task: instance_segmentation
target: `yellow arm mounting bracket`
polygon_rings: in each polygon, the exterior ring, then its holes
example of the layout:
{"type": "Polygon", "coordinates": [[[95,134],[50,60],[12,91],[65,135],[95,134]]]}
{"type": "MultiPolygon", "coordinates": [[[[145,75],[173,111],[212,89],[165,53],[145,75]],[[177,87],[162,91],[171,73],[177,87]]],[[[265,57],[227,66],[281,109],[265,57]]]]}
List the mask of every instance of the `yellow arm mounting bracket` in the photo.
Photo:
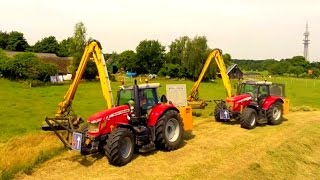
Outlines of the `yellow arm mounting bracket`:
{"type": "Polygon", "coordinates": [[[82,78],[82,76],[85,70],[87,63],[89,60],[93,60],[95,63],[97,67],[100,79],[101,86],[103,94],[104,97],[107,104],[107,108],[109,109],[110,108],[114,105],[113,101],[113,97],[108,73],[105,60],[102,51],[101,43],[96,40],[89,40],[86,46],[74,79],[67,92],[64,97],[63,101],[59,103],[59,108],[57,112],[56,113],[56,117],[62,117],[70,113],[69,111],[71,110],[71,105],[73,100],[79,84],[82,78]]]}
{"type": "Polygon", "coordinates": [[[191,90],[191,94],[188,97],[188,101],[194,101],[198,100],[198,89],[203,78],[213,58],[214,58],[217,65],[220,71],[224,86],[227,92],[227,95],[230,99],[232,91],[231,84],[229,78],[222,55],[222,51],[219,49],[213,49],[209,55],[206,61],[198,78],[198,79],[193,86],[191,90]]]}

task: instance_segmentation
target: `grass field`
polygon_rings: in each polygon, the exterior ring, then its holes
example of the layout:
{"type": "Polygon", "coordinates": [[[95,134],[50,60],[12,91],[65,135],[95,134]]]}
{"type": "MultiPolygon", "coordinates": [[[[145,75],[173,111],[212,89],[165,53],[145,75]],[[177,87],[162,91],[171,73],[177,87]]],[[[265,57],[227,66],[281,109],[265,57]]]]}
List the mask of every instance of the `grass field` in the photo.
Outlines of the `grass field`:
{"type": "Polygon", "coordinates": [[[240,128],[238,124],[223,124],[214,122],[211,118],[196,118],[194,122],[194,131],[190,134],[186,135],[183,147],[173,152],[169,152],[155,151],[151,153],[135,155],[133,161],[123,167],[114,167],[108,163],[106,157],[101,155],[84,157],[73,151],[65,152],[58,156],[46,162],[38,168],[31,175],[21,174],[15,178],[20,179],[73,179],[77,176],[77,179],[271,179],[320,179],[320,112],[314,111],[312,112],[294,112],[287,116],[288,120],[279,126],[262,126],[250,131],[240,128]]]}
{"type": "MultiPolygon", "coordinates": [[[[0,134],[0,167],[1,177],[11,177],[17,172],[21,170],[29,174],[35,165],[39,164],[57,154],[63,152],[61,144],[56,137],[47,133],[41,131],[40,127],[45,115],[52,116],[57,109],[57,105],[62,99],[69,86],[65,85],[30,88],[26,85],[2,79],[0,79],[0,125],[1,129],[0,134]]],[[[284,78],[273,78],[272,81],[286,83],[287,95],[290,99],[291,105],[296,109],[311,109],[299,107],[310,107],[319,109],[320,105],[318,97],[320,97],[320,80],[284,78]]],[[[219,141],[223,136],[218,134],[214,134],[219,132],[223,134],[229,132],[229,126],[213,123],[211,115],[213,107],[213,102],[204,110],[196,110],[202,115],[200,118],[194,117],[195,125],[195,129],[192,140],[188,141],[187,146],[191,145],[189,151],[194,150],[199,153],[192,156],[202,155],[196,148],[197,144],[192,143],[199,140],[199,144],[219,141]],[[209,135],[208,139],[202,139],[207,131],[213,134],[209,135]]],[[[79,87],[73,105],[75,112],[85,118],[105,107],[105,103],[102,96],[100,84],[97,82],[83,82],[79,87]]],[[[205,82],[201,84],[199,91],[201,98],[206,100],[223,99],[225,94],[222,84],[219,79],[214,82],[205,82]]],[[[159,90],[159,94],[165,93],[165,84],[177,84],[182,83],[187,85],[188,93],[194,82],[186,80],[176,80],[156,79],[163,85],[159,90]]],[[[262,136],[269,127],[264,127],[249,132],[241,129],[237,126],[231,126],[242,132],[245,137],[252,135],[253,140],[262,136]],[[255,136],[256,131],[261,131],[260,136],[255,136]]],[[[301,132],[304,137],[310,136],[316,138],[319,134],[310,126],[305,126],[305,132],[301,132]]],[[[281,133],[283,129],[283,125],[272,127],[271,132],[281,133]]],[[[120,84],[119,82],[113,82],[112,85],[113,92],[115,92],[120,84]]],[[[204,163],[199,163],[191,172],[196,172],[204,163]]],[[[319,148],[319,144],[315,144],[312,140],[310,148],[319,148]]],[[[283,151],[291,148],[291,145],[285,146],[281,144],[278,146],[285,149],[283,151]]],[[[270,160],[267,156],[265,162],[275,163],[278,159],[270,160]]],[[[159,157],[165,162],[167,154],[159,157]]],[[[148,156],[147,161],[156,159],[152,156],[148,156]]],[[[294,133],[290,137],[294,139],[298,135],[294,133]]],[[[105,157],[103,161],[97,161],[105,165],[105,157]]],[[[276,165],[269,164],[270,167],[281,165],[276,163],[276,165]]],[[[261,169],[256,169],[254,167],[252,171],[261,171],[261,169]]],[[[275,152],[275,157],[278,153],[282,156],[281,152],[275,152]]],[[[63,157],[71,152],[63,153],[63,157]]],[[[228,144],[232,146],[233,140],[228,144]]],[[[204,148],[210,148],[203,144],[204,148]]],[[[162,152],[156,152],[156,154],[162,154],[162,152]]],[[[290,139],[286,139],[289,143],[290,139]]],[[[66,158],[74,157],[72,156],[66,158]]]]}

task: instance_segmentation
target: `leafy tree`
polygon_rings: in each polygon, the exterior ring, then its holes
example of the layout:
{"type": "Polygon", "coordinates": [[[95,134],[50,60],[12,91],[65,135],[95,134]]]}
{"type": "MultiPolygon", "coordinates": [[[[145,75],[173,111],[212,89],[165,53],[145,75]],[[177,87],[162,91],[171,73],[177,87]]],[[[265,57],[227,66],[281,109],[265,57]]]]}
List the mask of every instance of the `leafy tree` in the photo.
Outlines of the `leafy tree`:
{"type": "MultiPolygon", "coordinates": [[[[186,61],[182,63],[189,72],[191,75],[192,79],[197,79],[204,65],[210,51],[207,44],[207,40],[205,36],[197,36],[190,41],[188,41],[186,49],[186,61]]],[[[208,78],[213,77],[215,74],[215,66],[211,65],[208,69],[205,77],[208,78]]]]}
{"type": "Polygon", "coordinates": [[[303,73],[304,72],[305,72],[304,68],[300,66],[290,66],[288,71],[290,71],[288,72],[297,76],[295,77],[299,77],[299,75],[303,73]]]}
{"type": "Polygon", "coordinates": [[[145,40],[140,42],[136,49],[137,59],[137,63],[139,66],[138,70],[137,68],[137,73],[141,74],[142,73],[158,73],[165,61],[164,54],[165,56],[165,47],[161,45],[159,41],[155,40],[145,40]]]}
{"type": "Polygon", "coordinates": [[[9,59],[9,57],[7,57],[5,52],[4,51],[0,49],[0,77],[5,76],[6,72],[6,66],[7,62],[9,59]]]}
{"type": "Polygon", "coordinates": [[[139,64],[137,64],[137,57],[135,52],[131,50],[127,50],[119,54],[118,59],[118,67],[121,68],[122,68],[127,71],[137,71],[139,66],[139,64]]]}
{"type": "Polygon", "coordinates": [[[231,65],[232,63],[232,59],[230,54],[228,53],[226,53],[222,55],[224,62],[227,67],[231,65]]]}
{"type": "Polygon", "coordinates": [[[287,67],[289,67],[289,64],[286,62],[277,62],[275,63],[270,65],[270,67],[268,69],[269,72],[274,75],[282,75],[287,72],[287,67]]]}
{"type": "Polygon", "coordinates": [[[320,75],[320,69],[319,68],[317,69],[318,68],[313,68],[312,70],[313,72],[312,77],[319,77],[320,75]]]}
{"type": "Polygon", "coordinates": [[[57,55],[61,57],[68,57],[72,55],[72,49],[71,51],[73,40],[70,36],[69,38],[62,40],[59,44],[59,50],[57,51],[57,55]]]}
{"type": "Polygon", "coordinates": [[[7,78],[15,80],[32,80],[49,81],[50,79],[50,75],[53,75],[57,73],[57,67],[51,64],[46,64],[40,61],[35,54],[28,52],[24,53],[20,53],[14,56],[13,59],[7,60],[7,61],[3,70],[4,71],[3,75],[7,78]]]}
{"type": "Polygon", "coordinates": [[[8,33],[0,31],[0,49],[6,49],[8,41],[9,35],[8,33]]]}
{"type": "Polygon", "coordinates": [[[285,75],[283,74],[288,73],[288,67],[291,65],[286,61],[282,61],[278,62],[279,61],[273,63],[273,65],[272,63],[268,69],[269,72],[274,75],[285,75]]]}
{"type": "Polygon", "coordinates": [[[79,65],[83,54],[86,42],[86,28],[82,22],[78,22],[74,27],[74,33],[72,39],[71,49],[71,53],[73,58],[73,70],[75,71],[79,65]]]}
{"type": "Polygon", "coordinates": [[[185,77],[186,75],[185,69],[178,64],[174,64],[168,63],[169,64],[165,64],[164,67],[162,67],[158,73],[159,76],[163,76],[178,77],[185,77]]]}
{"type": "Polygon", "coordinates": [[[169,46],[169,50],[170,49],[166,56],[167,62],[167,63],[176,64],[181,64],[186,61],[186,47],[188,42],[192,40],[187,36],[184,36],[174,40],[169,46]]]}
{"type": "Polygon", "coordinates": [[[17,51],[25,51],[28,46],[29,46],[25,38],[24,37],[23,33],[17,32],[18,31],[13,31],[9,33],[8,40],[6,48],[6,50],[17,51]]]}
{"type": "Polygon", "coordinates": [[[308,61],[307,62],[303,56],[295,56],[293,57],[292,58],[287,60],[291,65],[296,66],[301,66],[302,68],[306,68],[310,67],[310,65],[308,61]]]}
{"type": "MultiPolygon", "coordinates": [[[[83,55],[86,43],[86,28],[82,22],[80,22],[76,24],[74,28],[74,34],[72,38],[71,49],[71,54],[73,58],[72,66],[73,66],[72,70],[74,73],[77,69],[80,63],[82,56],[83,55]]],[[[87,64],[86,69],[83,75],[83,78],[88,79],[94,79],[98,72],[95,63],[91,61],[90,60],[87,64]]]]}
{"type": "Polygon", "coordinates": [[[39,41],[35,43],[35,44],[32,49],[33,49],[34,52],[49,53],[53,53],[57,54],[57,53],[59,49],[59,45],[55,37],[53,36],[48,36],[50,37],[46,37],[39,41]]]}

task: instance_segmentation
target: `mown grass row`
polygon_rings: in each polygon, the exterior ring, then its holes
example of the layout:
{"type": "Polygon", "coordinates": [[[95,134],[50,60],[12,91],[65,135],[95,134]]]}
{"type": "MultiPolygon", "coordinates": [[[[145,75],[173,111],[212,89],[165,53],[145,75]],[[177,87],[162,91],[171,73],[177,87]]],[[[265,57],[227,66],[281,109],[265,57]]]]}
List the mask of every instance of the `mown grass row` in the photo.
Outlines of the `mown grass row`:
{"type": "MultiPolygon", "coordinates": [[[[32,88],[22,83],[18,83],[0,79],[0,126],[2,127],[0,133],[0,145],[11,149],[7,151],[15,154],[14,156],[6,151],[1,153],[3,158],[0,161],[1,178],[9,178],[19,171],[29,173],[34,166],[61,152],[61,143],[53,136],[51,141],[39,143],[39,146],[35,146],[36,150],[27,150],[28,158],[24,158],[25,155],[21,155],[22,152],[16,146],[21,146],[11,142],[20,142],[23,147],[24,142],[17,140],[21,135],[31,134],[32,138],[26,140],[34,146],[36,143],[33,139],[38,136],[36,134],[41,132],[41,125],[45,116],[53,116],[57,109],[57,105],[62,99],[69,86],[68,84],[57,86],[51,86],[32,88]],[[41,147],[53,142],[57,143],[57,146],[46,148],[41,147]],[[8,157],[16,157],[14,158],[6,158],[8,157]]],[[[320,80],[284,78],[273,78],[272,81],[284,83],[286,84],[287,95],[290,99],[292,110],[310,110],[320,108],[320,104],[317,97],[320,97],[320,80]]],[[[101,92],[101,88],[99,82],[85,82],[80,84],[73,105],[75,112],[85,118],[98,111],[104,109],[105,103],[101,92]]],[[[209,100],[218,99],[224,99],[225,93],[221,80],[219,79],[213,82],[204,82],[200,85],[199,92],[201,99],[209,100]]],[[[165,94],[165,84],[186,84],[189,93],[194,82],[187,80],[177,80],[157,79],[150,82],[160,82],[162,85],[159,90],[159,95],[165,94]]],[[[210,117],[214,106],[212,101],[205,110],[196,110],[193,112],[204,117],[210,117]]],[[[117,91],[120,82],[112,82],[113,93],[117,91]]],[[[131,79],[126,79],[126,84],[130,84],[134,81],[131,79]]],[[[46,132],[42,134],[48,135],[46,132]]],[[[29,147],[24,149],[30,149],[29,147]]]]}

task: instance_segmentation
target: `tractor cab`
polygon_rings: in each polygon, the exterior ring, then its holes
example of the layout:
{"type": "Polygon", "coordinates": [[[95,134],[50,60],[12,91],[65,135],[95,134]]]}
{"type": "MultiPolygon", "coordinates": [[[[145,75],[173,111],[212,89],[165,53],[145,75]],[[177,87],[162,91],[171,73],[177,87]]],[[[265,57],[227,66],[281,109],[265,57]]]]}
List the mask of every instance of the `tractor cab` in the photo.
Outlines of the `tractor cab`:
{"type": "Polygon", "coordinates": [[[265,99],[270,96],[279,97],[283,99],[284,97],[285,99],[285,86],[284,84],[268,82],[266,81],[246,81],[242,83],[239,86],[237,94],[238,95],[248,94],[252,97],[252,101],[258,103],[259,106],[261,106],[265,99]]]}
{"type": "MultiPolygon", "coordinates": [[[[138,85],[138,97],[135,101],[139,101],[139,104],[141,111],[141,115],[147,115],[151,109],[154,105],[159,103],[158,98],[157,90],[160,86],[160,83],[149,83],[147,84],[142,84],[138,85]]],[[[117,106],[127,104],[129,103],[131,105],[131,109],[135,109],[134,108],[135,103],[138,103],[138,102],[133,101],[135,100],[134,93],[134,88],[133,84],[128,86],[120,86],[120,90],[118,91],[117,102],[117,106]]]]}

